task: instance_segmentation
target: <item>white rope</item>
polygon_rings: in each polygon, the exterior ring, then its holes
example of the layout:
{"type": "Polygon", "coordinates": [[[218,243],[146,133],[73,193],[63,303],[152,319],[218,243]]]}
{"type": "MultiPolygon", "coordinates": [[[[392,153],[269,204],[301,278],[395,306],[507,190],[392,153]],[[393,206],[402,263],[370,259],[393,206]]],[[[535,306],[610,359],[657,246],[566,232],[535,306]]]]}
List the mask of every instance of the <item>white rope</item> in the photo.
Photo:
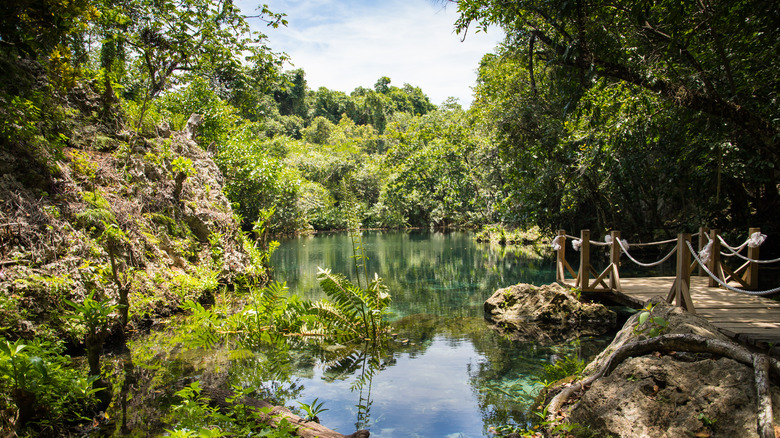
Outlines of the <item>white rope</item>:
{"type": "Polygon", "coordinates": [[[566,244],[565,243],[565,236],[561,235],[558,235],[558,236],[554,238],[551,244],[553,250],[557,251],[561,249],[562,245],[566,244]]]}
{"type": "MultiPolygon", "coordinates": [[[[745,256],[739,253],[746,245],[751,248],[755,248],[763,244],[767,236],[758,232],[751,235],[746,242],[742,244],[739,248],[733,248],[726,244],[720,235],[717,235],[722,245],[726,247],[731,253],[720,252],[721,256],[730,257],[737,256],[737,257],[750,262],[761,264],[771,264],[780,262],[780,258],[768,260],[753,259],[745,256]]],[[[709,259],[703,262],[708,263],[709,259]]]]}
{"type": "Polygon", "coordinates": [[[699,255],[701,259],[704,264],[709,264],[709,263],[712,258],[712,248],[713,242],[709,241],[705,246],[699,253],[699,255]]]}
{"type": "Polygon", "coordinates": [[[752,248],[756,248],[762,245],[768,236],[759,232],[755,232],[748,238],[747,243],[748,247],[752,248]]]}
{"type": "Polygon", "coordinates": [[[677,239],[670,239],[668,240],[660,241],[644,243],[633,243],[629,246],[635,247],[639,247],[652,246],[673,243],[677,241],[677,239]]]}
{"type": "Polygon", "coordinates": [[[770,264],[780,262],[780,258],[768,260],[755,259],[749,258],[739,253],[733,252],[735,253],[728,254],[721,252],[721,255],[728,256],[728,257],[735,256],[736,256],[746,261],[761,264],[770,264]]]}
{"type": "Polygon", "coordinates": [[[739,289],[729,285],[719,278],[713,274],[698,256],[698,255],[693,249],[690,242],[686,241],[686,243],[692,255],[696,261],[703,269],[708,275],[722,286],[732,291],[745,294],[761,296],[765,295],[769,295],[780,291],[780,286],[773,289],[762,291],[750,291],[739,289]]]}
{"type": "MultiPolygon", "coordinates": [[[[661,241],[642,243],[633,243],[629,246],[638,247],[650,246],[666,244],[676,242],[677,239],[671,239],[667,240],[661,241]]],[[[596,241],[590,240],[590,243],[594,245],[606,246],[611,244],[611,235],[605,235],[605,243],[600,242],[596,241]]],[[[576,240],[580,240],[579,237],[574,236],[566,234],[565,237],[569,239],[576,240]]]]}
{"type": "Polygon", "coordinates": [[[748,239],[739,246],[737,247],[733,247],[728,244],[719,233],[717,237],[721,243],[722,246],[729,249],[732,253],[737,253],[739,252],[747,246],[750,239],[748,239]]]}
{"type": "Polygon", "coordinates": [[[572,246],[575,251],[579,251],[582,243],[581,239],[576,239],[572,240],[572,246]]]}
{"type": "Polygon", "coordinates": [[[646,263],[640,262],[633,257],[628,251],[628,246],[626,241],[622,239],[618,239],[618,242],[621,248],[628,258],[636,264],[642,267],[653,267],[659,265],[667,260],[676,252],[677,248],[676,246],[664,257],[658,261],[651,263],[646,263]]]}

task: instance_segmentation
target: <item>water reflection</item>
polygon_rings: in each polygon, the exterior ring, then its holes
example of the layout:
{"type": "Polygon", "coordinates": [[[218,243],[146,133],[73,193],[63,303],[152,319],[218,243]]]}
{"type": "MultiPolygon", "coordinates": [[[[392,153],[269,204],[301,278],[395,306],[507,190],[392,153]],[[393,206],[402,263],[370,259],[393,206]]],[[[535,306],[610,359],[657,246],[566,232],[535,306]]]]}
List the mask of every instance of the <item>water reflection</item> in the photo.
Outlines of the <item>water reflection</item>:
{"type": "MultiPolygon", "coordinates": [[[[466,232],[437,233],[421,232],[365,232],[362,242],[368,257],[368,270],[384,277],[393,297],[391,309],[395,333],[384,349],[371,351],[342,351],[341,360],[332,361],[333,351],[322,353],[313,368],[301,369],[293,373],[301,379],[302,391],[298,400],[307,403],[314,399],[325,400],[329,410],[319,417],[325,425],[348,435],[358,428],[369,428],[375,437],[414,436],[489,436],[489,426],[525,423],[545,365],[564,355],[588,356],[604,346],[607,339],[586,339],[579,342],[548,346],[512,341],[489,329],[482,315],[483,302],[498,288],[521,282],[541,284],[554,281],[554,259],[544,249],[508,251],[504,248],[476,244],[466,232]]],[[[284,241],[272,260],[277,279],[287,281],[290,289],[315,300],[322,296],[315,278],[318,265],[351,276],[352,254],[351,243],[346,234],[335,233],[284,241]]]]}
{"type": "MultiPolygon", "coordinates": [[[[378,272],[392,291],[393,299],[392,309],[396,319],[410,314],[425,313],[453,316],[482,316],[482,303],[495,289],[522,281],[537,284],[549,283],[554,280],[554,260],[547,249],[541,249],[529,255],[473,242],[470,233],[463,232],[391,231],[366,231],[362,238],[368,260],[367,265],[369,273],[378,272]]],[[[276,280],[286,281],[290,289],[312,300],[323,297],[316,279],[317,266],[329,268],[349,276],[354,281],[351,243],[346,233],[329,233],[320,235],[296,238],[284,241],[271,258],[276,280]]]]}
{"type": "MultiPolygon", "coordinates": [[[[125,357],[115,361],[114,388],[118,388],[117,400],[107,415],[117,421],[105,435],[118,435],[127,430],[134,436],[160,435],[169,427],[168,407],[179,402],[173,393],[197,379],[204,387],[227,388],[256,388],[254,396],[293,408],[318,399],[328,410],[318,415],[323,424],[346,435],[366,427],[373,437],[393,437],[490,436],[489,426],[526,423],[544,366],[565,354],[588,358],[605,345],[607,339],[588,339],[548,346],[509,340],[489,328],[482,315],[484,300],[498,288],[521,282],[541,284],[554,280],[554,259],[535,250],[523,252],[476,244],[468,233],[368,232],[362,238],[367,253],[369,273],[377,272],[384,277],[393,296],[392,335],[380,344],[339,345],[297,338],[277,339],[278,342],[244,343],[232,338],[209,349],[202,349],[190,319],[170,324],[169,328],[133,340],[125,357]]],[[[313,300],[324,297],[315,278],[318,266],[351,276],[353,264],[351,241],[345,233],[286,240],[272,258],[276,279],[289,282],[290,290],[313,300]]]]}

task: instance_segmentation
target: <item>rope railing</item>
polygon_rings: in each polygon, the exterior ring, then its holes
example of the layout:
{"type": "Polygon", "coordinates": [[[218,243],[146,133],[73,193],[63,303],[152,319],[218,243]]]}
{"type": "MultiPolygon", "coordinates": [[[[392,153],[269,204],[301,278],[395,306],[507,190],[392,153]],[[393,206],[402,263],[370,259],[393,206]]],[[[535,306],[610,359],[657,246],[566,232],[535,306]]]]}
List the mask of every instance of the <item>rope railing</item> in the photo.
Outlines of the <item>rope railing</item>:
{"type": "Polygon", "coordinates": [[[723,287],[732,291],[745,294],[752,295],[762,296],[780,292],[780,286],[769,290],[761,291],[750,291],[736,288],[726,283],[711,272],[706,263],[702,262],[697,252],[693,248],[690,242],[686,240],[686,243],[692,255],[696,261],[710,277],[723,287]]]}
{"type": "MultiPolygon", "coordinates": [[[[755,248],[761,246],[765,240],[767,236],[758,232],[751,234],[739,247],[732,247],[725,241],[721,235],[716,235],[722,247],[728,249],[728,253],[720,251],[720,254],[725,257],[737,257],[745,261],[760,264],[771,264],[780,262],[780,258],[768,260],[769,259],[756,259],[745,256],[739,252],[746,247],[755,248]]],[[[707,263],[712,254],[709,254],[712,241],[707,235],[708,243],[705,247],[699,254],[704,262],[707,263]]]]}
{"type": "Polygon", "coordinates": [[[647,263],[640,262],[631,255],[628,250],[626,242],[624,239],[618,239],[618,242],[624,254],[633,262],[638,265],[642,267],[652,267],[657,266],[667,261],[677,250],[676,246],[665,256],[661,259],[655,262],[647,263]]]}
{"type": "Polygon", "coordinates": [[[579,238],[567,234],[562,229],[552,242],[552,247],[558,252],[558,261],[556,265],[556,278],[564,283],[567,271],[576,280],[575,285],[584,291],[595,292],[606,290],[622,291],[619,269],[621,255],[625,254],[632,263],[643,268],[652,268],[667,262],[674,254],[678,254],[677,269],[677,277],[673,289],[679,301],[685,300],[690,303],[677,304],[687,309],[694,309],[687,290],[691,271],[698,263],[700,267],[698,276],[710,276],[709,287],[721,286],[729,290],[750,295],[770,295],[780,291],[780,287],[763,291],[757,291],[758,265],[780,262],[780,258],[771,260],[760,260],[758,247],[766,240],[766,235],[761,234],[759,228],[751,228],[748,239],[735,248],[727,244],[717,230],[699,229],[699,252],[694,250],[691,241],[691,235],[681,235],[674,239],[635,244],[630,244],[627,240],[620,238],[620,231],[613,231],[605,237],[603,242],[591,240],[589,230],[582,230],[579,238]],[[652,262],[640,261],[629,252],[633,248],[668,244],[677,242],[662,258],[652,262]],[[590,245],[612,248],[609,251],[609,265],[601,272],[595,270],[590,261],[590,245]],[[719,260],[721,247],[747,262],[734,271],[719,260]],[[571,239],[572,248],[580,253],[580,267],[576,272],[565,259],[566,239],[571,239]],[[742,289],[729,285],[732,280],[737,281],[742,289]],[[747,256],[738,253],[747,247],[747,256]],[[687,244],[690,256],[683,250],[687,244]],[[691,264],[691,256],[696,260],[691,264]]]}
{"type": "Polygon", "coordinates": [[[765,240],[767,236],[759,232],[755,232],[748,237],[740,246],[736,247],[732,247],[725,241],[721,235],[717,236],[722,245],[730,250],[730,251],[738,253],[747,246],[753,248],[761,246],[765,240]]]}
{"type": "Polygon", "coordinates": [[[631,243],[630,246],[633,247],[640,247],[655,246],[665,244],[674,243],[678,240],[676,239],[670,239],[668,240],[651,242],[641,243],[631,243]]]}
{"type": "Polygon", "coordinates": [[[772,259],[770,260],[766,259],[753,259],[745,256],[737,252],[734,252],[730,254],[727,254],[723,252],[720,252],[721,255],[729,257],[735,256],[743,260],[750,262],[761,264],[769,264],[776,263],[780,262],[780,258],[772,259]]]}
{"type": "MultiPolygon", "coordinates": [[[[572,246],[577,252],[581,245],[581,238],[566,234],[563,235],[559,235],[554,238],[551,244],[554,250],[559,248],[555,245],[560,245],[559,239],[564,238],[572,240],[572,246]]],[[[672,239],[660,241],[641,243],[633,243],[629,244],[625,239],[622,239],[626,246],[635,247],[643,247],[667,244],[676,242],[676,239],[672,239]]],[[[603,246],[608,246],[612,245],[611,236],[607,235],[605,237],[606,241],[605,242],[589,240],[590,245],[603,246]]]]}

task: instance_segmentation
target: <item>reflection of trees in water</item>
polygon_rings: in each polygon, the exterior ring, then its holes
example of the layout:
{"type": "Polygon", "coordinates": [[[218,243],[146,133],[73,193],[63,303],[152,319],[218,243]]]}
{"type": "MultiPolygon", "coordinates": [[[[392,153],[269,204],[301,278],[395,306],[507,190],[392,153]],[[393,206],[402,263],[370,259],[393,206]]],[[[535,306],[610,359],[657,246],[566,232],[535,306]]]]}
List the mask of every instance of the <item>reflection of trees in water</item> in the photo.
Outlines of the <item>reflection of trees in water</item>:
{"type": "Polygon", "coordinates": [[[238,344],[220,344],[208,349],[201,348],[198,338],[191,336],[193,329],[183,320],[179,323],[173,323],[168,329],[137,337],[128,343],[128,351],[115,357],[108,364],[109,369],[113,364],[113,371],[110,376],[113,386],[119,389],[116,400],[107,411],[107,417],[112,421],[102,429],[112,435],[130,433],[136,436],[154,436],[162,434],[167,425],[165,417],[170,406],[181,401],[173,394],[193,380],[199,380],[203,387],[228,388],[234,385],[244,388],[255,388],[254,397],[276,402],[296,399],[303,389],[297,378],[293,379],[293,369],[313,369],[315,361],[313,352],[300,349],[291,349],[287,342],[266,344],[262,349],[250,350],[238,344]],[[105,429],[115,429],[114,434],[105,429]]]}
{"type": "MultiPolygon", "coordinates": [[[[400,317],[416,313],[449,314],[456,316],[480,316],[482,304],[496,289],[521,282],[540,284],[554,281],[554,259],[526,253],[522,248],[480,244],[473,241],[471,233],[462,232],[394,231],[364,231],[363,242],[368,258],[368,273],[376,272],[383,277],[393,296],[391,311],[400,317]]],[[[309,298],[321,297],[316,278],[317,266],[329,267],[335,272],[352,273],[352,245],[346,232],[299,238],[285,242],[274,254],[272,262],[277,280],[287,281],[292,290],[309,298]]]]}
{"type": "Polygon", "coordinates": [[[393,363],[393,357],[388,352],[386,339],[379,339],[373,342],[365,342],[361,344],[342,345],[335,349],[325,349],[322,356],[324,371],[323,380],[330,382],[337,380],[345,380],[355,376],[355,380],[350,389],[358,394],[358,403],[354,406],[358,408],[355,426],[357,430],[370,428],[371,424],[370,410],[373,403],[371,396],[373,377],[380,371],[393,363]]]}
{"type": "MultiPolygon", "coordinates": [[[[521,282],[544,284],[554,280],[554,257],[540,257],[536,250],[475,243],[468,232],[378,232],[370,231],[363,234],[363,242],[368,258],[368,272],[379,272],[389,287],[393,300],[391,311],[395,313],[393,328],[396,336],[380,348],[368,349],[362,345],[325,350],[318,356],[325,365],[325,381],[356,379],[352,387],[358,401],[357,428],[365,428],[371,423],[371,385],[375,374],[394,363],[394,358],[403,353],[412,358],[424,354],[436,337],[448,339],[454,344],[470,342],[482,359],[468,365],[469,384],[477,400],[484,426],[527,423],[529,409],[546,365],[565,354],[585,354],[587,342],[583,341],[580,353],[577,346],[567,345],[544,346],[507,340],[489,329],[483,318],[483,303],[496,289],[521,282]]],[[[337,272],[352,273],[352,245],[346,232],[288,241],[274,254],[273,263],[277,270],[277,281],[288,281],[291,289],[311,298],[321,297],[316,278],[317,266],[327,266],[337,272]]]]}

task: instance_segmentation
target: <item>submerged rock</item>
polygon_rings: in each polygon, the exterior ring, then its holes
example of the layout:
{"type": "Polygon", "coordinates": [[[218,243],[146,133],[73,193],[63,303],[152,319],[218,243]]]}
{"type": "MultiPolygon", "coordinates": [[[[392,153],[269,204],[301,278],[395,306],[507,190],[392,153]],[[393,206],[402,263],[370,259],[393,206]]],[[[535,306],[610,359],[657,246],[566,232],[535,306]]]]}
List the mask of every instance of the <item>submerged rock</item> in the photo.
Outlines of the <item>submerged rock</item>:
{"type": "Polygon", "coordinates": [[[616,320],[616,313],[600,304],[580,302],[571,291],[556,283],[540,286],[522,283],[497,290],[484,304],[485,318],[493,324],[493,328],[515,340],[529,340],[538,342],[557,341],[578,336],[602,334],[613,328],[616,320]]]}
{"type": "MultiPolygon", "coordinates": [[[[757,399],[754,372],[752,368],[731,359],[710,354],[677,352],[666,354],[657,353],[626,359],[609,374],[594,381],[578,399],[563,409],[567,421],[587,426],[595,436],[642,437],[718,436],[729,437],[757,437],[757,399]]],[[[603,366],[613,352],[621,346],[647,337],[650,325],[669,322],[660,334],[690,334],[723,340],[727,339],[709,322],[658,299],[647,321],[638,326],[639,313],[629,319],[610,345],[586,367],[583,375],[590,375],[603,366]]],[[[774,411],[775,430],[780,432],[780,391],[777,386],[771,384],[770,389],[774,411]]]]}

